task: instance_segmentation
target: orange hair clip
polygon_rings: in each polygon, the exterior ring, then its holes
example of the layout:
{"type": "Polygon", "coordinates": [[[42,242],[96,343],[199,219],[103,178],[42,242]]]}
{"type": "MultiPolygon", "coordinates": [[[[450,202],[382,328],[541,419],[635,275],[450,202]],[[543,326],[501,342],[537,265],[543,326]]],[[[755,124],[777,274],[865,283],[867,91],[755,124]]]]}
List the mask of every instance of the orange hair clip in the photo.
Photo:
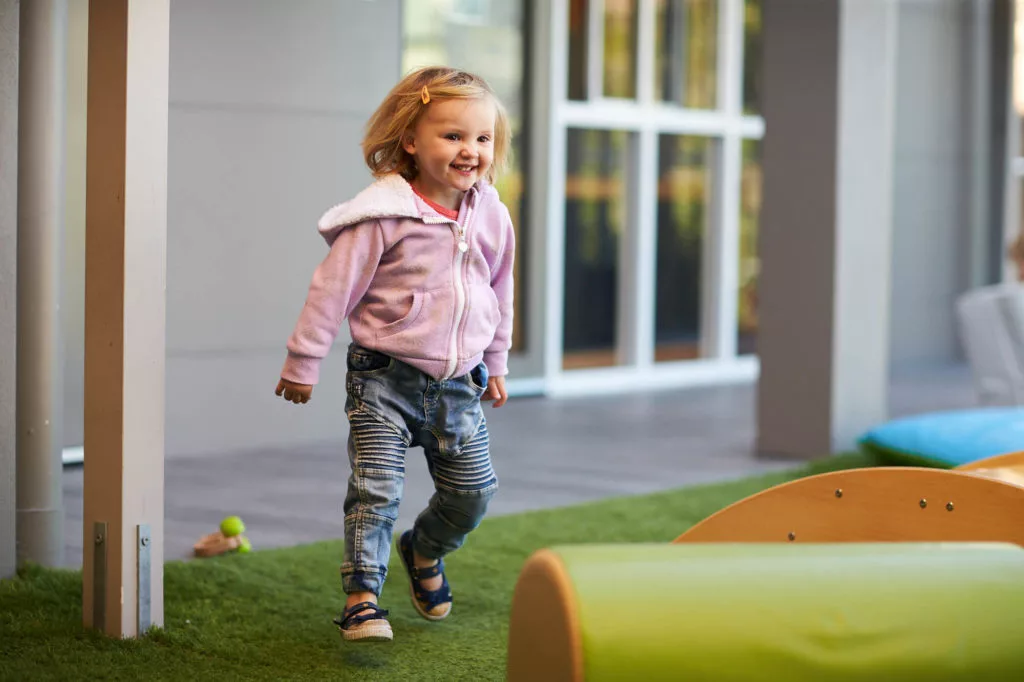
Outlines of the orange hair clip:
{"type": "Polygon", "coordinates": [[[430,96],[427,85],[424,85],[421,91],[421,99],[424,105],[430,103],[430,96]]]}

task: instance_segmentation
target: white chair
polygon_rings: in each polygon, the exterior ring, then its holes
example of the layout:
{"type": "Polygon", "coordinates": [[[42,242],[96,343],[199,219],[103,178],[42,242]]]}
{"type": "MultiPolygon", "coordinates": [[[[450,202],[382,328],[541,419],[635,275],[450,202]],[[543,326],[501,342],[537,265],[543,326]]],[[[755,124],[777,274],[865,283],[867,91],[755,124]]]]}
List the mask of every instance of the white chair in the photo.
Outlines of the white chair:
{"type": "Polygon", "coordinates": [[[1017,284],[985,286],[968,292],[957,298],[956,309],[961,339],[980,403],[989,406],[1024,405],[1024,287],[1017,284]]]}

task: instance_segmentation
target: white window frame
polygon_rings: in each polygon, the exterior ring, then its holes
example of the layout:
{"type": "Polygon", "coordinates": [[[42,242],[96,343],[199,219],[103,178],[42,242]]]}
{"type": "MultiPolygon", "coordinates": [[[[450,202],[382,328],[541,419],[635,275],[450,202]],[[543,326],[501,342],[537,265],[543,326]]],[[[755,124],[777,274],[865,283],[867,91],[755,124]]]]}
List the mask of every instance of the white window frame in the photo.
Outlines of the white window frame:
{"type": "MultiPolygon", "coordinates": [[[[544,301],[544,386],[549,395],[569,395],[617,392],[632,386],[673,387],[755,380],[760,369],[756,356],[738,356],[736,346],[742,141],[764,137],[764,119],[744,114],[742,109],[744,21],[744,0],[719,0],[717,109],[697,110],[667,105],[653,100],[655,0],[638,0],[637,100],[592,97],[586,102],[568,101],[568,1],[537,4],[538,61],[546,68],[542,82],[547,88],[536,96],[547,108],[546,134],[537,136],[535,154],[540,210],[533,212],[537,236],[545,235],[533,262],[542,264],[544,301]],[[563,370],[566,130],[575,127],[622,130],[634,135],[630,219],[635,229],[627,231],[620,254],[620,315],[616,322],[620,365],[606,368],[563,370]],[[662,133],[697,135],[717,138],[719,153],[709,166],[713,188],[709,227],[704,239],[702,303],[702,359],[654,363],[656,277],[655,272],[658,135],[662,133]]],[[[602,93],[604,0],[591,0],[588,24],[587,93],[602,93]]]]}

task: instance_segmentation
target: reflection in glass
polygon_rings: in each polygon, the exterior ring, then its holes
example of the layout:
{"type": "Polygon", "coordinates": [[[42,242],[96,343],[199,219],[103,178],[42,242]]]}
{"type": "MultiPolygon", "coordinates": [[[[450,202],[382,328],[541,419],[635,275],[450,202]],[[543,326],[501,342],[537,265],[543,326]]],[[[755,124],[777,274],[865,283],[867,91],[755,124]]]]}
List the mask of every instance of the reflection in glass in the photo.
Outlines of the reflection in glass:
{"type": "Polygon", "coordinates": [[[655,63],[655,99],[681,105],[688,108],[711,109],[716,108],[717,84],[717,60],[718,0],[657,0],[654,55],[655,63]]]}
{"type": "Polygon", "coordinates": [[[569,100],[583,100],[587,99],[586,87],[588,63],[587,59],[589,2],[585,0],[570,0],[569,13],[568,70],[568,91],[567,95],[569,100]]]}
{"type": "Polygon", "coordinates": [[[743,82],[743,111],[747,114],[756,115],[760,113],[761,97],[762,31],[762,0],[745,0],[744,13],[744,49],[743,82]]]}
{"type": "Polygon", "coordinates": [[[630,138],[627,132],[581,129],[568,129],[567,134],[567,161],[565,195],[565,254],[563,368],[571,368],[615,365],[617,293],[619,272],[618,262],[621,239],[626,222],[628,189],[627,166],[630,138]]]}
{"type": "Polygon", "coordinates": [[[637,34],[637,0],[605,0],[604,33],[604,95],[609,98],[636,98],[637,34]]]}
{"type": "Polygon", "coordinates": [[[741,175],[739,254],[739,285],[737,354],[755,354],[758,326],[758,282],[760,263],[758,252],[759,219],[762,199],[761,142],[757,140],[744,140],[741,175]]]}
{"type": "Polygon", "coordinates": [[[717,142],[711,138],[662,134],[659,138],[659,168],[657,222],[657,275],[656,280],[655,361],[690,359],[700,357],[702,256],[703,242],[710,218],[712,183],[712,165],[717,142]]]}
{"type": "MultiPolygon", "coordinates": [[[[515,281],[515,299],[525,301],[523,257],[527,231],[523,224],[526,200],[523,173],[527,140],[523,130],[523,122],[527,107],[527,90],[524,86],[525,43],[524,32],[524,0],[486,2],[479,0],[405,0],[403,6],[403,74],[424,66],[442,64],[471,71],[486,79],[508,110],[513,134],[511,161],[505,174],[497,179],[496,186],[504,203],[508,206],[517,235],[515,281]]],[[[516,308],[516,323],[514,327],[513,350],[523,350],[528,312],[520,303],[516,308]]]]}

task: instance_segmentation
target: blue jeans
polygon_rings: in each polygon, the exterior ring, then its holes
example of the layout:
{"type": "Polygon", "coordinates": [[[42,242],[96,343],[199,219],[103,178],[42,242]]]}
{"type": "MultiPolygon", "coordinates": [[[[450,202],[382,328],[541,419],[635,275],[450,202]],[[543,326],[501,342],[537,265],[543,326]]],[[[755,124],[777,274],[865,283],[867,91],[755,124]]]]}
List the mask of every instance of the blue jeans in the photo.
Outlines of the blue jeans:
{"type": "Polygon", "coordinates": [[[393,530],[403,492],[406,449],[421,445],[436,489],[426,509],[418,516],[413,528],[413,548],[426,558],[440,558],[461,547],[468,533],[478,526],[498,485],[489,454],[488,432],[480,400],[487,386],[487,369],[482,362],[468,374],[443,381],[436,380],[408,364],[352,343],[348,353],[347,396],[346,409],[350,427],[348,448],[351,470],[344,507],[345,547],[341,573],[345,593],[367,591],[379,595],[387,573],[393,530]]]}

